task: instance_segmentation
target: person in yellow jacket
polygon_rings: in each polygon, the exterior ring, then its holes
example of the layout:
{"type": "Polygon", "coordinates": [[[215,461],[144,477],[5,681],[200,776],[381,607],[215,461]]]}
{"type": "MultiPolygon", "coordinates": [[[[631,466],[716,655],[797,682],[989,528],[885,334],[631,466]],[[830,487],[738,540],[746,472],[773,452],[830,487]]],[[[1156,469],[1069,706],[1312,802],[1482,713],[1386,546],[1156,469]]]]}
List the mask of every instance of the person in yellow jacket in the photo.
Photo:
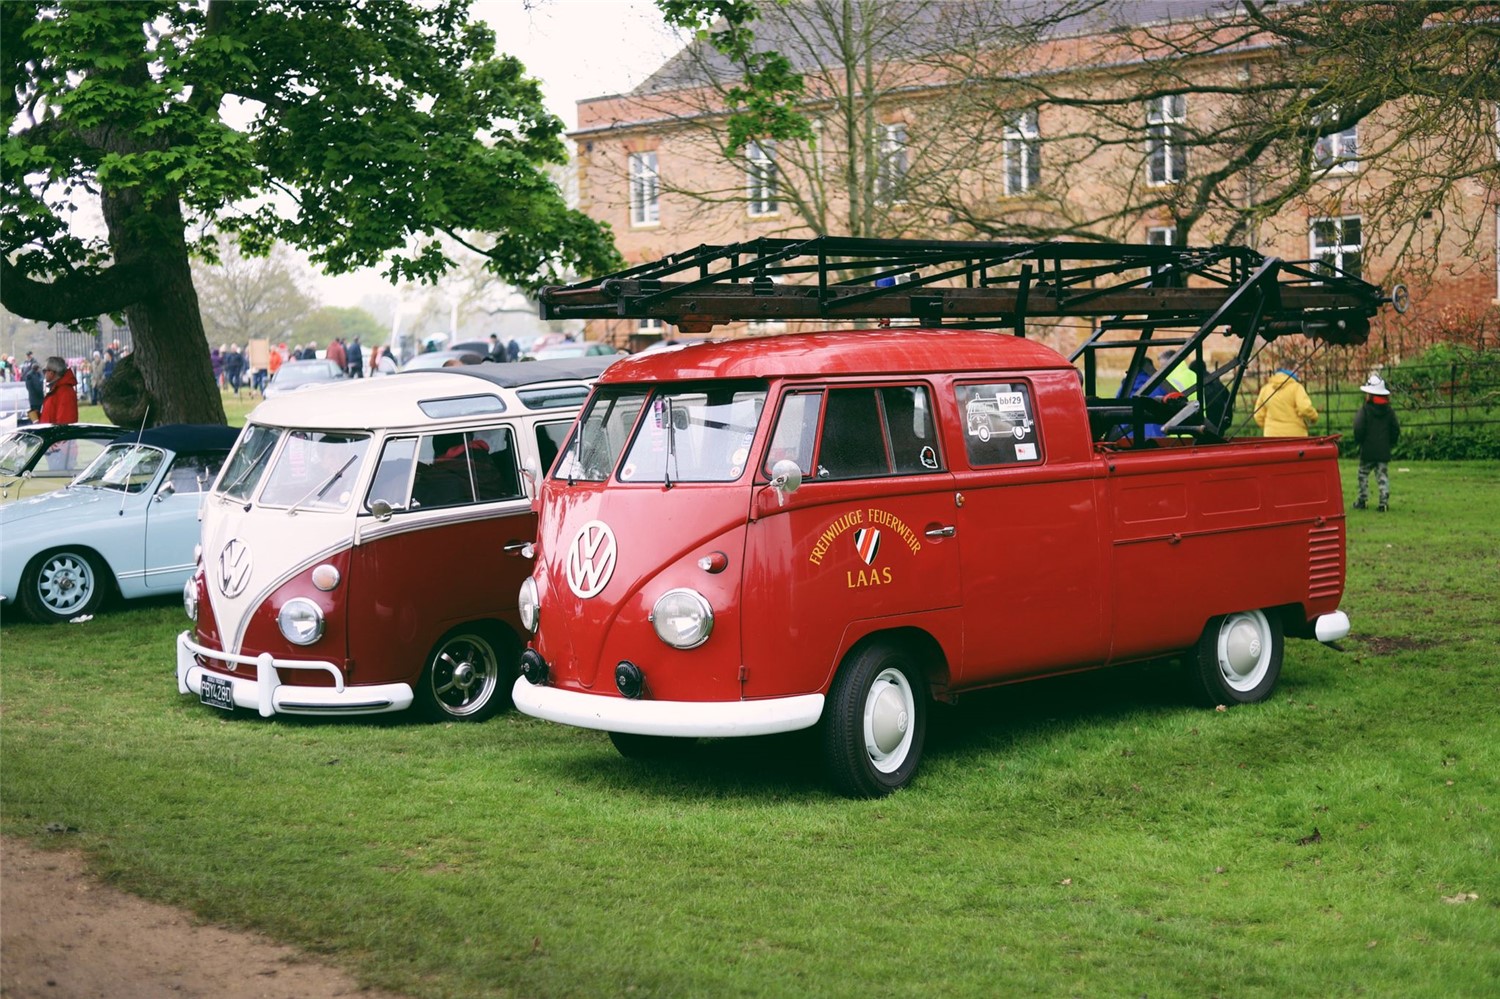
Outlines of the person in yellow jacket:
{"type": "Polygon", "coordinates": [[[1254,415],[1265,437],[1305,437],[1309,435],[1309,426],[1317,422],[1318,413],[1304,387],[1292,371],[1281,367],[1262,387],[1257,397],[1254,415]]]}

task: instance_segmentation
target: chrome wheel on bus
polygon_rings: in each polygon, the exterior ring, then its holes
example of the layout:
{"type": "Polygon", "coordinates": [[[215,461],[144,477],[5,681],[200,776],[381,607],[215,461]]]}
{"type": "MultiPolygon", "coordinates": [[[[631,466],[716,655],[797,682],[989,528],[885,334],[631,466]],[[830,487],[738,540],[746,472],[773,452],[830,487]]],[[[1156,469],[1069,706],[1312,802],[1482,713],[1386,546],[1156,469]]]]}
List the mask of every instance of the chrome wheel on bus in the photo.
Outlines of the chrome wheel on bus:
{"type": "Polygon", "coordinates": [[[440,641],[429,656],[416,690],[416,707],[431,720],[456,720],[477,721],[490,717],[509,703],[510,686],[516,675],[515,656],[505,654],[506,648],[497,638],[492,627],[482,623],[473,623],[456,628],[440,641]]]}

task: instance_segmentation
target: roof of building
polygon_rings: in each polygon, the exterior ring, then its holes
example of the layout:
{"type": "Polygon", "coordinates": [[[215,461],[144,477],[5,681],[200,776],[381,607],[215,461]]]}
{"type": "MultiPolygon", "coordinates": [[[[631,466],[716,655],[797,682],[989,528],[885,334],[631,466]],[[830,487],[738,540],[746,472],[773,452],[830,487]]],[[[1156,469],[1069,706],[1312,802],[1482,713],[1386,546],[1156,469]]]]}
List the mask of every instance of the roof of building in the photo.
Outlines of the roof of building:
{"type": "MultiPolygon", "coordinates": [[[[806,73],[821,67],[841,65],[840,37],[863,38],[868,31],[875,45],[886,35],[888,48],[894,58],[909,59],[975,47],[979,44],[1098,33],[1153,24],[1189,22],[1237,7],[1235,0],[1029,0],[941,0],[885,0],[867,8],[856,3],[848,8],[855,25],[850,32],[820,19],[820,5],[794,0],[787,4],[761,4],[761,17],[751,25],[754,52],[776,51],[788,59],[794,71],[806,73]],[[867,10],[876,12],[868,29],[858,25],[867,10]]],[[[653,94],[714,82],[725,83],[741,78],[741,68],[701,38],[692,41],[631,92],[635,95],[653,94]]]]}

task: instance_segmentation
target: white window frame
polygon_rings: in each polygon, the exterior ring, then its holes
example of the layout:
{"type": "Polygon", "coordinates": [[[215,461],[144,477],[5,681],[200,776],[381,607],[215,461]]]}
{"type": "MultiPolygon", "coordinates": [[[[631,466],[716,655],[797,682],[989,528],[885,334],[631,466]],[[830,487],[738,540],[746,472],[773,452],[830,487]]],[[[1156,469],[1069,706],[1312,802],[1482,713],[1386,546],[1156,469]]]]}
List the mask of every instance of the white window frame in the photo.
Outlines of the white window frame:
{"type": "Polygon", "coordinates": [[[1346,173],[1355,172],[1359,169],[1358,148],[1358,126],[1356,122],[1348,128],[1339,132],[1317,138],[1314,143],[1313,152],[1313,163],[1317,169],[1327,173],[1346,173]]]}
{"type": "Polygon", "coordinates": [[[661,333],[664,329],[664,324],[661,318],[643,317],[638,320],[637,325],[637,332],[642,333],[661,333]]]}
{"type": "Polygon", "coordinates": [[[1006,196],[1017,196],[1029,192],[1040,184],[1040,135],[1038,113],[1035,109],[1022,112],[1013,118],[1003,131],[1003,161],[1005,192],[1006,196]]]}
{"type": "Polygon", "coordinates": [[[660,187],[657,151],[630,152],[628,159],[629,167],[629,193],[631,225],[635,227],[657,226],[660,222],[660,187]]]}
{"type": "Polygon", "coordinates": [[[1186,179],[1188,166],[1188,150],[1182,135],[1186,122],[1186,95],[1171,95],[1150,100],[1147,106],[1147,164],[1148,182],[1152,187],[1179,183],[1186,179]]]}
{"type": "Polygon", "coordinates": [[[898,122],[883,125],[880,139],[878,168],[875,187],[877,202],[881,204],[898,204],[905,200],[902,196],[909,167],[907,154],[908,142],[906,123],[898,122]]]}
{"type": "Polygon", "coordinates": [[[1309,220],[1309,237],[1310,257],[1314,262],[1315,269],[1320,265],[1331,265],[1338,268],[1340,273],[1356,277],[1363,276],[1363,230],[1362,217],[1356,214],[1346,216],[1318,217],[1309,220]],[[1331,241],[1320,238],[1319,226],[1334,225],[1331,241]],[[1349,236],[1350,222],[1356,226],[1358,239],[1350,241],[1349,236]],[[1351,258],[1355,266],[1350,268],[1351,258]]]}
{"type": "Polygon", "coordinates": [[[747,143],[745,154],[747,163],[746,174],[746,188],[747,212],[750,217],[769,217],[779,214],[779,202],[776,195],[778,183],[778,173],[775,155],[775,143],[771,140],[758,140],[747,143]]]}

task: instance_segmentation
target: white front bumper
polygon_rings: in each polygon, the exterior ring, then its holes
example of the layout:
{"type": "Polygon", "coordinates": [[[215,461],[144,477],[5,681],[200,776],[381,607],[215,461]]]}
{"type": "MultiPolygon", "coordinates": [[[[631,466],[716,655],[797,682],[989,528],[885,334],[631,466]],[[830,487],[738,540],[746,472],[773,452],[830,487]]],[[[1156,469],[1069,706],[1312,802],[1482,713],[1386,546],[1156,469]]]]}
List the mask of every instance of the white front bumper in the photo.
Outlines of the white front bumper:
{"type": "Polygon", "coordinates": [[[230,654],[194,643],[185,630],[177,638],[177,676],[179,693],[200,694],[205,670],[195,659],[195,655],[224,662],[257,666],[257,679],[212,674],[231,683],[235,706],[256,711],[266,718],[276,714],[321,715],[368,714],[404,711],[411,706],[414,696],[412,686],[403,683],[346,687],[341,669],[328,661],[277,659],[267,652],[255,657],[230,654]],[[278,669],[322,670],[333,675],[336,684],[333,688],[285,685],[280,682],[278,669]]]}
{"type": "Polygon", "coordinates": [[[741,737],[794,731],[814,726],[821,716],[825,698],[822,694],[727,702],[698,702],[634,700],[616,696],[583,693],[546,686],[536,686],[520,676],[511,691],[516,708],[529,715],[579,727],[619,733],[681,737],[741,737]]]}

